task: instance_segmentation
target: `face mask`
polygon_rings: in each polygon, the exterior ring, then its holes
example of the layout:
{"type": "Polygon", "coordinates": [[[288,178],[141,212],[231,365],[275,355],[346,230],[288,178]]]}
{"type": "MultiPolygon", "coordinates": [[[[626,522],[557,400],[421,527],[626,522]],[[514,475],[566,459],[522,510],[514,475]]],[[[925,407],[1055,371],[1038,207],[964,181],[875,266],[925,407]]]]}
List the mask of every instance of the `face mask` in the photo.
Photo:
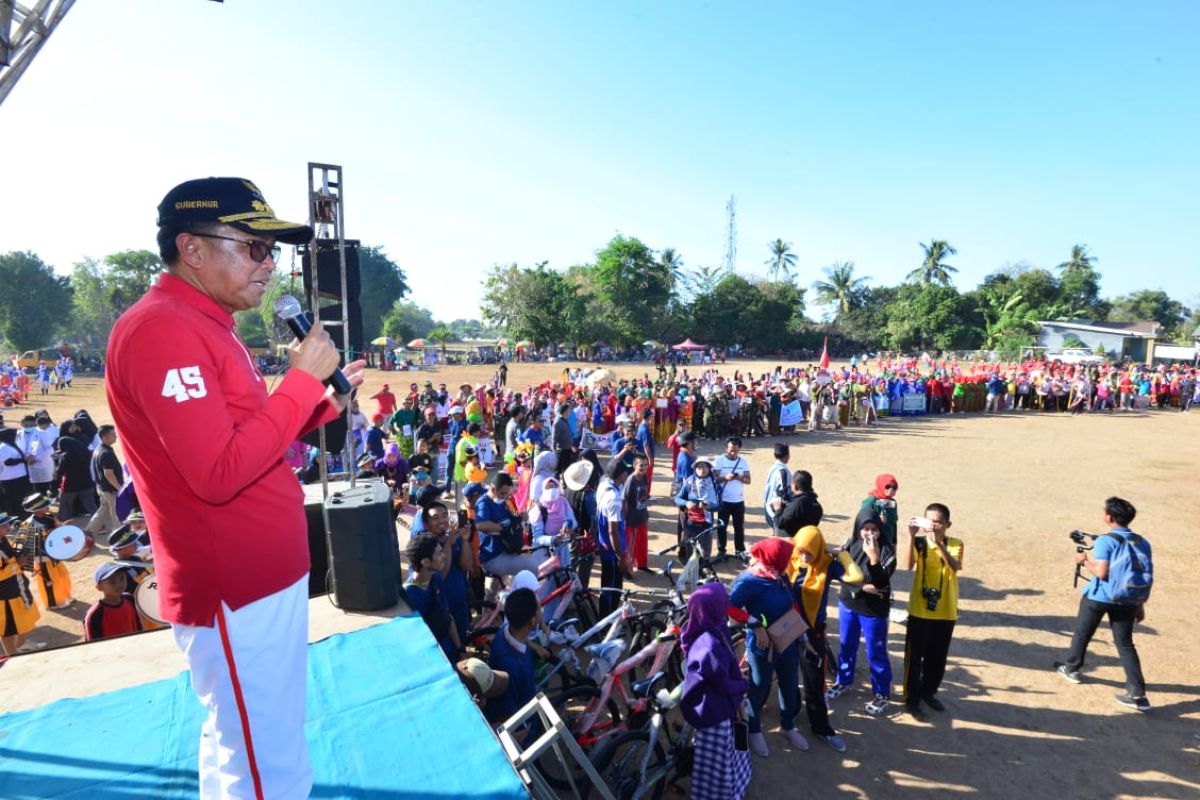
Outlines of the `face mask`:
{"type": "Polygon", "coordinates": [[[546,487],[542,494],[542,502],[545,504],[551,504],[557,501],[561,495],[561,490],[557,487],[546,487]]]}
{"type": "Polygon", "coordinates": [[[423,470],[418,470],[413,473],[414,480],[423,481],[428,478],[428,473],[423,470]]]}

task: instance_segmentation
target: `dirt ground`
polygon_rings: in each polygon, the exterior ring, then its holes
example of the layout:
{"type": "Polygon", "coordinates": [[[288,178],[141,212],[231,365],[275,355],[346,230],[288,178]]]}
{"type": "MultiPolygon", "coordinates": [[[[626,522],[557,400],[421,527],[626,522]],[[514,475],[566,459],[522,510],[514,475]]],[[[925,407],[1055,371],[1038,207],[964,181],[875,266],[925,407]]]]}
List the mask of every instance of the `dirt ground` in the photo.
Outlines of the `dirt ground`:
{"type": "MultiPolygon", "coordinates": [[[[1200,602],[1185,573],[1200,551],[1189,529],[1200,519],[1200,415],[1165,412],[1070,416],[1032,414],[883,419],[879,429],[793,434],[791,467],[810,470],[827,515],[823,529],[829,542],[843,540],[856,509],[879,471],[897,474],[901,516],[920,512],[928,502],[941,501],[951,508],[954,534],[966,542],[959,616],[942,693],[948,710],[921,723],[900,714],[874,719],[861,710],[870,693],[862,654],[857,690],[835,701],[832,721],[848,742],[848,753],[838,755],[813,738],[809,753],[790,752],[777,731],[777,711],[768,711],[769,760],[755,759],[751,798],[918,798],[956,796],[999,798],[1198,798],[1200,790],[1200,641],[1190,632],[1200,614],[1200,602]],[[1140,509],[1134,528],[1148,537],[1154,546],[1156,581],[1146,620],[1135,633],[1154,711],[1144,715],[1117,706],[1112,696],[1123,690],[1123,676],[1108,629],[1102,627],[1092,644],[1083,686],[1068,685],[1049,668],[1069,644],[1078,598],[1071,588],[1073,546],[1066,534],[1075,528],[1101,533],[1103,499],[1116,493],[1140,509]]],[[[89,575],[105,556],[99,552],[71,566],[79,602],[65,612],[47,612],[32,638],[57,646],[80,641],[82,616],[96,596],[89,575]]],[[[97,422],[110,421],[100,380],[83,378],[45,403],[57,420],[86,407],[97,422]]],[[[754,482],[747,492],[749,540],[766,535],[757,503],[774,439],[750,439],[743,452],[751,459],[754,482]]],[[[401,387],[413,378],[457,383],[488,380],[491,367],[451,367],[431,373],[370,373],[366,395],[385,382],[401,387]]],[[[655,480],[652,548],[673,542],[673,514],[663,480],[655,480]]],[[[562,365],[512,365],[508,384],[515,387],[560,376],[562,365]]],[[[904,626],[892,624],[890,647],[897,680],[902,670],[904,626]]],[[[731,362],[722,371],[772,366],[731,362]]],[[[618,376],[640,374],[643,369],[617,366],[618,376]]],[[[907,591],[909,577],[897,576],[896,586],[907,591]]],[[[830,606],[830,629],[836,630],[836,606],[830,606]]],[[[717,444],[705,442],[701,452],[716,453],[717,444]]],[[[11,426],[20,416],[9,409],[5,415],[11,426]]],[[[797,727],[808,732],[803,713],[797,727]]]]}

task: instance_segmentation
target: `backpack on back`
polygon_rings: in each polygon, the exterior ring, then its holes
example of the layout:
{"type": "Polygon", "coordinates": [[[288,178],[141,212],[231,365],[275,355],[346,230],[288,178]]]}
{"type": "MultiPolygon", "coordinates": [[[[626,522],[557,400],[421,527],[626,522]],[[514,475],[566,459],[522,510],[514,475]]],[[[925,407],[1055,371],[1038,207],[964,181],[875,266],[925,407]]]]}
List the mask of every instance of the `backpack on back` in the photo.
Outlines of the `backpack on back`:
{"type": "Polygon", "coordinates": [[[1127,538],[1110,533],[1119,543],[1109,558],[1109,565],[1107,582],[1112,603],[1120,605],[1138,605],[1147,601],[1151,591],[1153,580],[1153,570],[1151,558],[1137,550],[1134,544],[1143,541],[1141,537],[1131,532],[1127,538]]]}

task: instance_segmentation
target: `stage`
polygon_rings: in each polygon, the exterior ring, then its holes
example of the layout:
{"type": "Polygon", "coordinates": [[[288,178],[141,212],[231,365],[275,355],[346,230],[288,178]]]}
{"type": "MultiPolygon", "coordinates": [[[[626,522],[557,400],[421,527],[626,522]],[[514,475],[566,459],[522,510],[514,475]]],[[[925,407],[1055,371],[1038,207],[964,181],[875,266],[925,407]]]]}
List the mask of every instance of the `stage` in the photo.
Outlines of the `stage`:
{"type": "MultiPolygon", "coordinates": [[[[313,798],[524,798],[529,797],[492,733],[419,617],[344,613],[332,608],[325,596],[310,600],[309,676],[306,727],[314,772],[313,798]]],[[[0,673],[0,743],[0,798],[11,800],[30,798],[195,798],[197,794],[197,750],[203,711],[192,693],[182,660],[168,631],[154,632],[10,659],[0,673]]]]}

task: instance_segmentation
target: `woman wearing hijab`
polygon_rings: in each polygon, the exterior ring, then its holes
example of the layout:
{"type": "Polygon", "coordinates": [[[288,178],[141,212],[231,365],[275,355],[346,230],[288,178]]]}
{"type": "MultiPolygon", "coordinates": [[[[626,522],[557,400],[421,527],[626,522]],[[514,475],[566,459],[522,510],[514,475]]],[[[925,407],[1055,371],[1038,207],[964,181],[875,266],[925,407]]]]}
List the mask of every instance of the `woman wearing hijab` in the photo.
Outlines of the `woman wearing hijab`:
{"type": "MultiPolygon", "coordinates": [[[[532,535],[535,541],[542,536],[555,537],[564,532],[569,533],[577,527],[577,521],[569,502],[563,494],[557,477],[552,475],[544,480],[540,500],[531,506],[528,517],[532,530],[532,535]]],[[[570,546],[567,542],[557,546],[554,552],[558,555],[561,566],[566,567],[570,566],[570,546]]]]}
{"type": "Polygon", "coordinates": [[[839,553],[837,559],[830,555],[820,530],[814,526],[806,526],[799,531],[792,541],[793,547],[786,569],[787,579],[792,587],[801,613],[809,626],[808,639],[811,649],[801,661],[806,709],[812,733],[838,752],[845,752],[846,745],[830,724],[824,684],[824,672],[822,660],[827,650],[825,639],[827,599],[831,580],[840,580],[844,583],[859,583],[863,575],[845,551],[839,553]]]}
{"type": "Polygon", "coordinates": [[[898,490],[898,482],[894,475],[887,473],[876,476],[874,487],[860,505],[860,509],[873,511],[883,525],[882,531],[884,543],[888,545],[895,551],[897,537],[898,509],[895,497],[898,490]]]}
{"type": "Polygon", "coordinates": [[[723,584],[717,582],[699,586],[688,601],[688,618],[680,634],[680,646],[686,658],[685,673],[680,709],[685,719],[696,728],[691,783],[691,800],[742,800],[749,782],[752,769],[747,751],[736,750],[731,723],[738,715],[749,686],[742,675],[726,624],[729,597],[723,584]]]}
{"type": "Polygon", "coordinates": [[[529,483],[528,491],[525,506],[518,504],[518,509],[522,511],[530,511],[540,500],[544,484],[547,479],[555,476],[555,472],[557,459],[555,453],[551,451],[543,451],[538,454],[534,461],[534,468],[529,483]]]}
{"type": "Polygon", "coordinates": [[[746,654],[751,677],[749,724],[749,740],[751,749],[760,757],[768,757],[770,752],[762,732],[762,709],[774,676],[778,676],[779,690],[780,724],[787,742],[797,750],[808,750],[808,741],[793,727],[798,708],[798,690],[800,663],[800,640],[793,642],[781,652],[775,652],[766,630],[793,608],[793,594],[785,576],[794,545],[786,539],[772,537],[755,543],[750,549],[751,565],[735,579],[730,594],[731,616],[747,623],[754,636],[747,639],[746,654]]]}
{"type": "Polygon", "coordinates": [[[862,509],[856,518],[852,537],[845,551],[863,575],[862,586],[852,586],[844,579],[838,602],[840,651],[838,658],[838,680],[828,691],[828,699],[839,697],[853,687],[860,634],[864,637],[871,675],[872,699],[866,706],[866,712],[874,717],[885,713],[889,706],[892,677],[887,644],[891,600],[890,579],[896,568],[896,555],[894,549],[882,541],[882,523],[868,510],[862,509]]]}

